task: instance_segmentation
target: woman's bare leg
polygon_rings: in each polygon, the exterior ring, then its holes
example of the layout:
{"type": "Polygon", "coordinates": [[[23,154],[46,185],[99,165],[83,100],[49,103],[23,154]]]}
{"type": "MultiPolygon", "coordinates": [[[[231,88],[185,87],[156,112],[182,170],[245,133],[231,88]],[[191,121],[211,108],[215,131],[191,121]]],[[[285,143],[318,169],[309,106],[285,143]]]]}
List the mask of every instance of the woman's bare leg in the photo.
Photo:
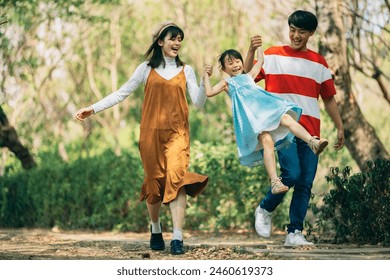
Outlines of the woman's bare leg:
{"type": "Polygon", "coordinates": [[[152,233],[161,233],[162,231],[159,218],[159,213],[161,206],[161,202],[159,202],[155,204],[150,204],[146,202],[147,207],[151,221],[152,231],[152,233]]]}
{"type": "Polygon", "coordinates": [[[150,204],[146,202],[147,207],[152,223],[157,223],[159,219],[159,213],[161,206],[161,202],[159,202],[155,204],[150,204]]]}
{"type": "Polygon", "coordinates": [[[150,248],[153,250],[164,250],[165,248],[165,244],[163,238],[161,224],[159,218],[159,213],[161,206],[161,202],[159,202],[155,204],[150,204],[146,202],[149,214],[150,217],[152,222],[151,225],[151,229],[150,248]]]}
{"type": "Polygon", "coordinates": [[[171,239],[175,239],[182,240],[182,234],[184,222],[186,207],[186,193],[184,187],[179,190],[179,191],[177,196],[175,200],[171,201],[169,205],[170,207],[173,225],[173,238],[171,239]]]}

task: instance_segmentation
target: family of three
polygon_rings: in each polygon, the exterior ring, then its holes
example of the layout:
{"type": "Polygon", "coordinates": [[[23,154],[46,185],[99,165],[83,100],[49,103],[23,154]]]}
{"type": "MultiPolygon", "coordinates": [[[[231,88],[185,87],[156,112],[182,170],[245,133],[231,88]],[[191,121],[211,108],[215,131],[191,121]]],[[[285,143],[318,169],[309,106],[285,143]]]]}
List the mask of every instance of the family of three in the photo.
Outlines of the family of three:
{"type": "Polygon", "coordinates": [[[234,127],[240,163],[247,166],[253,166],[264,163],[271,180],[270,190],[260,203],[255,212],[255,229],[260,236],[269,237],[271,233],[271,221],[272,213],[281,202],[285,194],[290,188],[294,189],[290,206],[290,222],[287,228],[288,233],[285,244],[293,246],[310,244],[302,234],[303,226],[318,162],[318,155],[328,144],[327,140],[320,138],[320,121],[318,99],[321,95],[327,112],[336,125],[338,138],[334,148],[341,149],[344,143],[344,132],[339,112],[334,98],[335,90],[331,75],[324,58],[307,48],[308,39],[312,36],[317,26],[317,19],[312,13],[305,11],[296,11],[288,18],[290,45],[270,48],[263,53],[261,37],[257,35],[252,37],[245,63],[240,53],[234,50],[227,50],[219,58],[222,71],[231,76],[211,87],[209,78],[212,73],[212,66],[205,64],[203,76],[199,85],[193,68],[180,60],[178,53],[184,38],[184,31],[173,22],[167,22],[158,26],[153,34],[152,43],[145,55],[146,60],[138,66],[132,76],[122,87],[91,106],[80,109],[74,117],[81,121],[94,114],[120,103],[140,86],[144,84],[144,95],[140,128],[139,148],[144,171],[144,179],[141,189],[140,201],[145,199],[151,222],[150,229],[150,249],[163,251],[165,247],[159,215],[161,204],[169,205],[173,226],[172,239],[170,243],[170,252],[175,255],[184,253],[183,232],[187,195],[196,197],[206,188],[208,176],[189,172],[190,150],[187,91],[193,104],[198,108],[203,108],[207,98],[215,95],[223,91],[227,92],[232,101],[232,112],[234,120],[234,127]],[[282,175],[277,176],[274,150],[277,151],[282,175]],[[264,77],[266,86],[265,90],[255,84],[264,77]],[[257,63],[254,62],[257,50],[257,63]]]}

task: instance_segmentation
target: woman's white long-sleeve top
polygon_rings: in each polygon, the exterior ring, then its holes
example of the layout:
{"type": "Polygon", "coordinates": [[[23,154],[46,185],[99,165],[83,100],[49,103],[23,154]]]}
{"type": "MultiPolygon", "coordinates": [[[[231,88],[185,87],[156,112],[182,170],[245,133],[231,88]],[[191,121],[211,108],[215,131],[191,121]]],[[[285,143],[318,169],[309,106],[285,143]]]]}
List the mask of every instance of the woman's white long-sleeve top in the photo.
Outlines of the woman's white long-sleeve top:
{"type": "MultiPolygon", "coordinates": [[[[104,110],[121,102],[135,91],[142,83],[144,86],[151,70],[151,67],[146,64],[149,63],[145,61],[138,66],[133,74],[127,82],[116,91],[107,96],[101,100],[92,105],[94,113],[104,110]]],[[[192,101],[197,108],[202,108],[206,101],[205,88],[204,90],[203,80],[201,80],[200,87],[198,85],[195,73],[192,67],[188,65],[184,65],[184,71],[186,77],[187,89],[188,92],[192,101]]],[[[183,66],[177,68],[175,59],[171,58],[165,58],[166,64],[164,68],[162,65],[155,69],[158,74],[165,79],[169,80],[178,75],[183,68],[183,66]]]]}

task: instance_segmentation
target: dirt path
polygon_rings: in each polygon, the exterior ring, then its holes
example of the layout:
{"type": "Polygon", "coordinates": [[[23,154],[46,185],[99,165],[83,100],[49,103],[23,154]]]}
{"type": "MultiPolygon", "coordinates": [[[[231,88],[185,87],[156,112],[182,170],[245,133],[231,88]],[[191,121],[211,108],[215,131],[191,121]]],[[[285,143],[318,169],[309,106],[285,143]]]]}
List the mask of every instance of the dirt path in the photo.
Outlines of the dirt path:
{"type": "Polygon", "coordinates": [[[342,259],[351,260],[372,259],[379,260],[390,259],[390,248],[375,246],[338,245],[320,243],[310,247],[291,248],[283,245],[285,236],[282,232],[274,234],[271,239],[262,239],[252,232],[233,232],[217,234],[194,232],[185,232],[185,238],[186,254],[181,256],[172,256],[168,250],[171,236],[167,233],[164,234],[167,249],[161,252],[151,251],[148,245],[149,233],[139,233],[85,232],[49,230],[39,229],[0,229],[0,260],[25,260],[29,259],[40,260],[138,260],[146,259],[159,260],[187,259],[192,260],[246,260],[311,259],[327,260],[332,259],[342,259]]]}

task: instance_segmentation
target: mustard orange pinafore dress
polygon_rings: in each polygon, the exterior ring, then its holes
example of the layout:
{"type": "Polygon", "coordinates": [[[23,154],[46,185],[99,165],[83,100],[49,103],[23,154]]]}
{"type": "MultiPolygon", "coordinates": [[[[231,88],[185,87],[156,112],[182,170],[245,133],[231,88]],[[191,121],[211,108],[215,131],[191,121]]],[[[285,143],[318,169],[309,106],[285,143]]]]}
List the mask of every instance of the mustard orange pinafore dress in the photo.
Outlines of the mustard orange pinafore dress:
{"type": "Polygon", "coordinates": [[[186,96],[186,78],[183,67],[179,74],[169,80],[164,79],[152,68],[146,83],[141,119],[139,148],[144,170],[144,180],[141,192],[140,200],[146,200],[150,204],[154,204],[161,201],[166,204],[175,199],[180,188],[185,187],[186,193],[191,196],[196,196],[202,192],[207,185],[208,177],[188,171],[190,155],[190,142],[188,116],[188,106],[186,96]]]}

